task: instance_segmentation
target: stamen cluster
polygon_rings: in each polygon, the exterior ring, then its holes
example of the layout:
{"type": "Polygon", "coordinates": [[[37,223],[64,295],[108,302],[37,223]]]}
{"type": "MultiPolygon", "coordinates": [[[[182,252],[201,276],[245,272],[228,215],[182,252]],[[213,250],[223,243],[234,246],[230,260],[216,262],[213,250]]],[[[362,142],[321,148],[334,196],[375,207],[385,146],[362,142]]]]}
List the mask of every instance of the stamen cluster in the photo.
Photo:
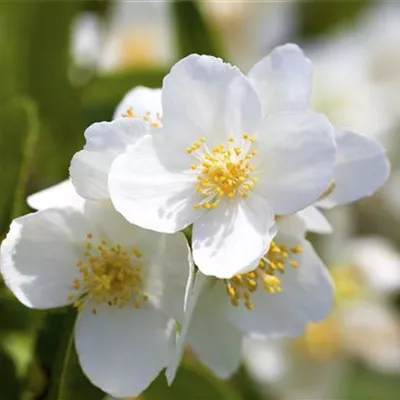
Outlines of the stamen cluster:
{"type": "Polygon", "coordinates": [[[196,191],[200,193],[205,199],[195,205],[196,209],[204,208],[208,209],[216,207],[220,201],[224,198],[232,199],[238,196],[242,198],[246,198],[256,182],[258,182],[258,178],[250,176],[254,169],[250,162],[253,157],[257,155],[257,149],[250,149],[256,140],[255,136],[251,136],[244,134],[240,146],[235,146],[235,139],[230,137],[228,146],[222,145],[217,146],[210,150],[207,145],[204,137],[200,138],[198,142],[187,148],[187,153],[195,157],[200,163],[191,165],[191,169],[195,171],[199,171],[198,178],[199,182],[196,187],[196,191]]]}
{"type": "Polygon", "coordinates": [[[297,269],[300,263],[290,258],[290,254],[298,254],[303,252],[303,248],[299,246],[289,248],[284,245],[278,245],[273,241],[267,254],[261,259],[257,268],[253,271],[247,273],[235,275],[234,278],[223,280],[232,305],[238,307],[242,302],[247,309],[252,310],[254,306],[251,300],[251,295],[256,292],[261,283],[264,290],[271,294],[282,292],[281,280],[276,275],[277,273],[284,274],[286,265],[297,269]]]}
{"type": "MultiPolygon", "coordinates": [[[[139,260],[142,256],[140,250],[135,248],[130,252],[122,246],[118,244],[110,246],[103,240],[96,247],[93,241],[93,234],[89,233],[85,245],[85,250],[83,259],[78,261],[76,265],[81,276],[81,279],[76,278],[73,283],[72,289],[84,295],[70,295],[69,299],[74,301],[74,307],[81,311],[85,299],[90,298],[96,306],[104,303],[121,308],[131,303],[137,308],[141,307],[142,303],[148,301],[148,296],[143,292],[142,283],[142,267],[139,260]]],[[[93,309],[93,313],[96,313],[96,309],[93,309]]]]}

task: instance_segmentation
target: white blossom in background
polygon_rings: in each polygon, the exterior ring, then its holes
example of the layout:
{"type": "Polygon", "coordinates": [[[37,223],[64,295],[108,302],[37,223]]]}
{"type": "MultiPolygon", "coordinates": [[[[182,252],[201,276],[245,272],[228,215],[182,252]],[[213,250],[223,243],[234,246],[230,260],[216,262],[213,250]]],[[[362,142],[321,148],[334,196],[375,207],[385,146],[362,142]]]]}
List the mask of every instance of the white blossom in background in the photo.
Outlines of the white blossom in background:
{"type": "Polygon", "coordinates": [[[114,114],[114,120],[110,122],[101,122],[92,124],[85,132],[86,143],[83,149],[75,154],[71,161],[70,172],[71,181],[79,195],[90,200],[103,200],[109,198],[108,183],[108,176],[111,165],[115,158],[125,151],[148,133],[149,126],[156,127],[160,126],[161,112],[161,93],[159,89],[152,89],[144,87],[136,87],[126,94],[117,107],[114,114]]]}
{"type": "Polygon", "coordinates": [[[119,1],[112,3],[107,35],[104,44],[104,50],[99,61],[99,67],[101,71],[107,72],[132,68],[151,68],[169,65],[175,57],[174,34],[172,18],[170,14],[170,2],[136,2],[119,1]]]}
{"type": "MultiPolygon", "coordinates": [[[[204,274],[228,279],[238,273],[251,271],[268,248],[275,233],[274,215],[291,214],[311,204],[321,196],[332,180],[335,151],[332,127],[323,116],[308,110],[294,110],[291,106],[292,91],[287,97],[286,84],[274,68],[271,72],[271,79],[278,89],[275,97],[282,107],[273,109],[268,115],[263,114],[259,97],[247,78],[237,69],[213,57],[192,55],[177,63],[165,79],[162,90],[162,127],[155,130],[154,134],[145,137],[113,162],[108,183],[112,200],[117,210],[129,221],[145,228],[167,232],[175,232],[193,224],[193,253],[196,264],[204,274]]],[[[295,75],[302,81],[303,75],[294,64],[295,75]]]]}
{"type": "Polygon", "coordinates": [[[235,2],[215,1],[209,1],[201,3],[205,16],[211,23],[217,32],[219,37],[223,43],[223,47],[226,51],[230,60],[241,68],[245,69],[249,67],[264,54],[277,45],[281,43],[287,42],[296,30],[298,21],[296,0],[289,2],[255,2],[243,0],[236,0],[235,2]]]}
{"type": "Polygon", "coordinates": [[[7,286],[24,305],[32,308],[47,309],[71,305],[79,311],[75,331],[76,348],[83,371],[93,383],[104,391],[117,397],[130,397],[139,395],[169,362],[174,350],[175,320],[182,320],[184,296],[190,265],[190,250],[183,234],[165,235],[145,230],[128,223],[107,203],[87,203],[81,208],[49,208],[13,220],[10,231],[1,246],[1,272],[7,286]]]}
{"type": "Polygon", "coordinates": [[[173,381],[185,345],[189,345],[199,360],[206,365],[220,378],[227,379],[238,369],[242,355],[242,342],[245,335],[263,335],[270,339],[301,336],[309,323],[323,320],[331,311],[333,306],[333,287],[328,272],[309,242],[305,240],[305,225],[301,218],[295,215],[281,218],[278,223],[278,233],[271,245],[270,249],[260,261],[256,269],[250,272],[236,275],[230,279],[219,279],[205,276],[198,272],[193,289],[189,292],[185,316],[180,334],[174,359],[167,369],[167,378],[169,382],[173,381]]]}

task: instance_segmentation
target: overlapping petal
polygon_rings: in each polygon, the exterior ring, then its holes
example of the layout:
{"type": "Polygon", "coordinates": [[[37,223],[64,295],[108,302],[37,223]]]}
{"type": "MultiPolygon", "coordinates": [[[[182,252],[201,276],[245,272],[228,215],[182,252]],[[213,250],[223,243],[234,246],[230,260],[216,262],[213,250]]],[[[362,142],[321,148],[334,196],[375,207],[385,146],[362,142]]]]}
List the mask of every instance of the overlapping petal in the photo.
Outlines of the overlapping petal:
{"type": "Polygon", "coordinates": [[[161,89],[156,89],[139,86],[137,86],[126,94],[116,108],[113,118],[115,119],[126,116],[128,114],[134,117],[139,118],[148,117],[153,122],[157,121],[157,113],[160,117],[162,115],[161,96],[161,89]]]}
{"type": "Polygon", "coordinates": [[[230,278],[236,274],[246,272],[254,268],[254,264],[268,249],[271,241],[276,233],[273,211],[262,197],[254,195],[247,199],[235,202],[228,200],[221,201],[216,208],[205,213],[200,220],[196,221],[193,228],[193,253],[194,261],[204,275],[213,275],[220,278],[230,278]]]}
{"type": "Polygon", "coordinates": [[[108,183],[108,174],[112,163],[117,156],[125,151],[129,145],[133,145],[148,132],[148,125],[143,121],[135,120],[131,118],[120,118],[111,122],[102,122],[91,125],[85,132],[86,144],[83,150],[76,153],[71,161],[70,172],[71,179],[78,194],[87,199],[92,200],[100,200],[109,198],[108,183]]]}
{"type": "Polygon", "coordinates": [[[230,321],[239,329],[244,332],[261,334],[271,337],[296,337],[302,335],[308,322],[318,322],[327,316],[332,310],[334,298],[333,287],[330,277],[324,265],[309,242],[303,242],[304,252],[299,259],[299,269],[288,271],[280,277],[282,284],[282,292],[271,295],[260,289],[255,292],[252,297],[254,308],[251,312],[244,307],[232,307],[228,301],[226,302],[230,321]]]}
{"type": "Polygon", "coordinates": [[[336,129],[335,133],[337,148],[334,177],[335,181],[335,188],[331,194],[319,202],[317,206],[330,208],[336,205],[346,204],[371,195],[385,183],[390,171],[390,166],[386,154],[385,149],[375,140],[359,134],[343,129],[336,129]]]}
{"type": "Polygon", "coordinates": [[[145,228],[168,233],[179,231],[192,223],[202,215],[202,211],[195,210],[194,206],[199,200],[198,194],[195,189],[196,183],[196,176],[190,168],[191,160],[185,152],[180,152],[168,139],[163,132],[143,138],[136,146],[131,148],[114,162],[110,173],[109,184],[112,201],[117,210],[129,221],[145,228]]]}
{"type": "Polygon", "coordinates": [[[66,180],[57,184],[33,194],[27,197],[27,201],[28,205],[35,210],[39,210],[56,207],[62,208],[65,207],[73,207],[78,209],[82,209],[84,204],[84,199],[77,194],[75,188],[70,180],[66,180]]]}
{"type": "Polygon", "coordinates": [[[328,186],[333,177],[333,169],[335,158],[335,145],[333,128],[324,116],[311,112],[284,112],[273,114],[266,118],[258,132],[257,141],[258,156],[252,160],[260,181],[254,186],[254,190],[265,198],[271,206],[276,214],[283,215],[293,213],[310,205],[318,199],[328,186]]]}
{"type": "Polygon", "coordinates": [[[257,63],[250,71],[248,75],[251,82],[260,94],[263,103],[263,107],[265,115],[278,111],[304,111],[309,108],[311,101],[312,77],[312,66],[310,60],[306,58],[303,52],[297,45],[291,44],[287,44],[275,48],[271,53],[257,63]]]}
{"type": "Polygon", "coordinates": [[[195,54],[187,57],[175,64],[171,71],[164,79],[162,93],[163,125],[170,139],[181,144],[183,148],[191,145],[201,137],[205,137],[208,144],[212,147],[225,143],[228,137],[240,137],[244,133],[254,132],[262,118],[261,104],[258,95],[246,77],[236,68],[214,57],[208,56],[200,56],[195,54]]]}

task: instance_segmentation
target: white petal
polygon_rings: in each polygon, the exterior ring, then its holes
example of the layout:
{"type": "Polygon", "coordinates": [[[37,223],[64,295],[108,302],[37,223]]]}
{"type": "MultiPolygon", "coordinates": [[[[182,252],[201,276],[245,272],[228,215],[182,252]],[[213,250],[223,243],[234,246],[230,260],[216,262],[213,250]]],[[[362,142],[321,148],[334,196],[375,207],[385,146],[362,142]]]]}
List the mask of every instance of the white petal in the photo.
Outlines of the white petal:
{"type": "Polygon", "coordinates": [[[40,210],[48,208],[57,207],[61,208],[66,207],[73,207],[78,209],[82,208],[84,203],[84,199],[77,194],[73,185],[70,180],[65,180],[65,181],[40,191],[31,195],[27,198],[27,202],[30,207],[37,210],[40,210]]]}
{"type": "Polygon", "coordinates": [[[83,242],[88,232],[92,233],[93,229],[81,213],[73,209],[48,209],[13,220],[10,231],[1,246],[1,272],[7,285],[24,305],[34,308],[53,308],[69,304],[68,295],[73,294],[72,286],[74,279],[79,277],[79,272],[75,265],[79,258],[83,258],[84,248],[83,242]]]}
{"type": "Polygon", "coordinates": [[[260,122],[262,117],[261,105],[258,95],[246,77],[236,68],[224,63],[219,59],[209,56],[191,55],[176,63],[164,80],[162,94],[163,124],[169,137],[180,143],[185,147],[191,145],[201,137],[205,137],[211,147],[225,143],[229,136],[240,136],[254,131],[260,122]]]}
{"type": "Polygon", "coordinates": [[[363,197],[370,196],[384,184],[389,175],[390,167],[385,150],[377,141],[362,135],[347,130],[337,129],[335,133],[337,145],[337,153],[335,165],[335,177],[336,189],[325,199],[318,203],[319,206],[330,208],[336,205],[349,203],[357,200],[363,197]]]}
{"type": "Polygon", "coordinates": [[[113,119],[119,118],[124,116],[130,108],[134,113],[135,117],[139,118],[143,118],[149,111],[152,119],[156,118],[157,114],[162,115],[161,96],[161,89],[155,89],[139,86],[133,89],[127,93],[118,105],[114,113],[113,119]]]}
{"type": "Polygon", "coordinates": [[[71,161],[70,172],[71,179],[77,192],[83,197],[92,200],[99,200],[109,198],[108,187],[107,183],[109,171],[112,163],[117,156],[125,151],[129,145],[133,145],[147,133],[147,123],[129,118],[120,118],[111,122],[103,122],[92,124],[85,132],[86,144],[83,150],[76,153],[71,161]]]}
{"type": "Polygon", "coordinates": [[[250,80],[259,93],[263,103],[264,113],[267,115],[276,111],[304,111],[309,107],[311,100],[312,78],[312,66],[310,60],[306,58],[303,52],[297,45],[291,44],[276,47],[271,53],[256,64],[250,71],[248,75],[250,80]]]}
{"type": "Polygon", "coordinates": [[[306,226],[304,220],[300,216],[300,212],[290,215],[277,218],[277,222],[278,232],[277,239],[283,235],[287,236],[296,237],[298,241],[303,241],[306,233],[306,226]]]}
{"type": "Polygon", "coordinates": [[[227,379],[238,369],[240,362],[242,350],[242,339],[243,335],[227,320],[226,309],[221,301],[221,298],[227,296],[225,291],[222,285],[216,285],[211,289],[207,290],[200,298],[194,311],[187,337],[187,341],[196,354],[197,358],[214,372],[220,379],[227,379]]]}
{"type": "Polygon", "coordinates": [[[273,208],[275,213],[283,215],[293,213],[310,205],[319,198],[332,181],[335,156],[334,132],[332,126],[324,116],[311,112],[290,112],[286,113],[278,113],[271,115],[265,119],[259,131],[256,146],[260,154],[252,159],[256,172],[258,171],[260,181],[254,186],[254,190],[264,196],[273,208]]]}
{"type": "Polygon", "coordinates": [[[216,208],[211,210],[194,223],[193,230],[193,254],[194,260],[200,271],[206,275],[211,275],[221,278],[230,278],[236,274],[248,271],[253,268],[252,264],[256,261],[268,250],[270,243],[276,232],[273,213],[269,206],[261,197],[254,194],[246,199],[221,201],[216,208]]]}
{"type": "Polygon", "coordinates": [[[305,225],[307,231],[322,234],[328,234],[333,232],[333,229],[330,223],[327,219],[322,212],[320,212],[315,206],[310,206],[298,212],[298,216],[304,221],[305,225]]]}
{"type": "Polygon", "coordinates": [[[310,243],[303,242],[304,252],[299,261],[299,267],[295,270],[287,270],[284,275],[279,276],[282,283],[282,292],[270,295],[260,287],[252,296],[252,301],[254,305],[254,310],[250,311],[243,306],[233,307],[228,303],[228,311],[231,322],[244,332],[255,333],[272,337],[297,337],[304,333],[307,323],[320,321],[331,312],[334,300],[333,285],[327,270],[313,249],[310,243]]]}
{"type": "Polygon", "coordinates": [[[148,229],[169,233],[179,231],[193,222],[202,215],[202,211],[195,210],[194,205],[199,201],[198,194],[195,189],[196,183],[196,175],[190,169],[191,158],[184,153],[171,146],[167,138],[162,132],[144,138],[135,146],[131,148],[124,154],[116,159],[111,169],[109,183],[111,198],[116,209],[130,222],[148,229]]]}
{"type": "Polygon", "coordinates": [[[185,311],[183,318],[180,322],[181,324],[181,329],[176,342],[175,352],[168,365],[165,372],[168,384],[171,385],[175,377],[184,353],[185,348],[187,344],[187,337],[194,311],[199,300],[205,290],[210,287],[210,285],[213,279],[198,272],[195,277],[194,283],[193,287],[191,277],[189,277],[188,284],[188,290],[185,311]]]}
{"type": "Polygon", "coordinates": [[[125,307],[121,309],[107,306],[97,307],[97,315],[93,315],[90,304],[85,304],[84,309],[79,315],[76,326],[75,337],[77,351],[82,368],[92,383],[106,392],[116,397],[134,397],[140,395],[157,376],[161,370],[166,366],[173,352],[170,336],[169,320],[165,315],[149,306],[144,306],[139,309],[132,307],[125,307]]]}
{"type": "Polygon", "coordinates": [[[151,303],[164,310],[166,314],[177,319],[182,318],[186,286],[188,281],[190,268],[194,267],[188,243],[184,235],[180,232],[168,235],[144,229],[129,223],[113,208],[111,202],[87,202],[85,206],[85,214],[89,220],[95,222],[99,237],[93,239],[104,240],[109,243],[122,245],[129,251],[137,248],[142,254],[141,258],[145,283],[145,290],[150,299],[151,303]]]}

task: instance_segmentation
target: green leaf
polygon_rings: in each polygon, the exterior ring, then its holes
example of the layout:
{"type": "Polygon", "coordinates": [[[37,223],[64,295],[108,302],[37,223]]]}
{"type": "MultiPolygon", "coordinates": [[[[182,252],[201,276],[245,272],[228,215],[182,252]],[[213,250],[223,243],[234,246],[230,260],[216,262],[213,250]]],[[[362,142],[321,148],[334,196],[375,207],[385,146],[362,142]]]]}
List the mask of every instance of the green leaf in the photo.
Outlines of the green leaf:
{"type": "Polygon", "coordinates": [[[163,372],[142,396],[144,400],[198,400],[240,400],[239,395],[230,387],[228,383],[218,379],[207,370],[194,362],[184,362],[179,370],[174,382],[170,388],[168,387],[163,372]]]}
{"type": "Polygon", "coordinates": [[[208,25],[199,8],[199,2],[193,0],[181,1],[177,0],[172,2],[173,19],[175,24],[175,30],[178,53],[179,58],[184,57],[192,53],[206,54],[221,57],[223,58],[223,52],[221,44],[215,32],[210,25],[208,25]]]}
{"type": "Polygon", "coordinates": [[[325,1],[305,1],[297,4],[300,23],[300,35],[303,37],[311,37],[323,34],[325,34],[343,24],[350,22],[360,15],[371,2],[370,0],[356,0],[339,2],[335,0],[329,0],[325,1]]]}
{"type": "Polygon", "coordinates": [[[386,375],[378,373],[368,369],[364,366],[355,363],[349,366],[343,380],[337,388],[340,388],[334,397],[339,399],[354,400],[364,400],[368,399],[391,400],[398,399],[400,391],[400,381],[397,375],[386,375]]]}
{"type": "Polygon", "coordinates": [[[48,383],[42,396],[43,400],[74,400],[78,399],[93,400],[101,400],[105,395],[91,384],[83,373],[79,364],[73,341],[73,335],[76,313],[73,309],[47,313],[43,326],[39,333],[37,341],[37,351],[38,363],[40,367],[46,374],[48,383]]]}
{"type": "Polygon", "coordinates": [[[0,197],[0,229],[1,233],[5,233],[8,228],[11,219],[21,214],[25,208],[25,192],[28,180],[30,176],[30,169],[37,139],[39,125],[36,106],[31,99],[24,97],[19,97],[9,102],[7,106],[3,108],[0,114],[0,155],[2,167],[0,173],[0,186],[2,189],[2,194],[0,197]]]}
{"type": "Polygon", "coordinates": [[[8,400],[15,400],[20,399],[20,383],[16,375],[16,371],[14,363],[10,356],[1,349],[0,350],[0,391],[1,399],[8,400]]]}

